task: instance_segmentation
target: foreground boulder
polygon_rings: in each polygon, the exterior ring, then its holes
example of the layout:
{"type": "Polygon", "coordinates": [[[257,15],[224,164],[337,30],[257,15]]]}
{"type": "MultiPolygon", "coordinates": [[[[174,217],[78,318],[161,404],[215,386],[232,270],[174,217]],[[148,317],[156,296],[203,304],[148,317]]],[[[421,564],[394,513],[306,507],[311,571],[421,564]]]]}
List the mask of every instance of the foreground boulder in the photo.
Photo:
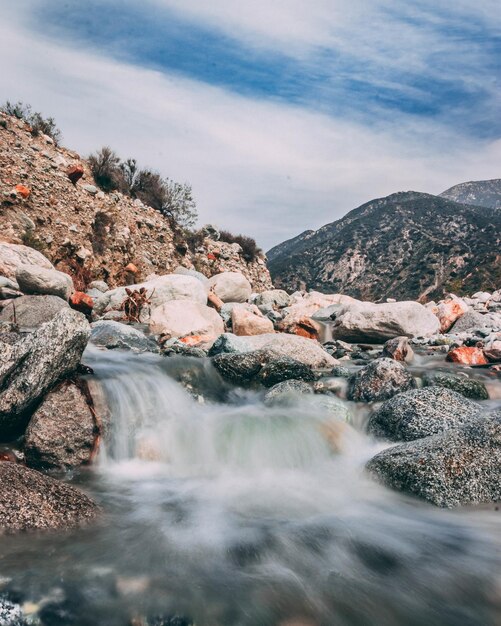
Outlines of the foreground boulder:
{"type": "Polygon", "coordinates": [[[187,335],[196,335],[209,339],[213,339],[224,332],[224,324],[220,315],[213,309],[203,304],[196,302],[184,300],[173,300],[153,309],[151,314],[150,327],[152,333],[164,335],[171,337],[183,337],[187,335]]]}
{"type": "Polygon", "coordinates": [[[214,357],[212,361],[215,368],[223,378],[235,384],[244,385],[250,383],[258,374],[267,360],[267,355],[265,351],[254,351],[245,353],[220,354],[214,357]]]}
{"type": "Polygon", "coordinates": [[[14,322],[14,319],[21,329],[35,329],[54,318],[55,315],[64,309],[69,309],[68,303],[59,297],[47,295],[48,296],[22,296],[18,298],[13,302],[8,303],[0,312],[0,322],[5,321],[14,322]]]}
{"type": "Polygon", "coordinates": [[[209,287],[223,303],[233,302],[238,303],[243,303],[248,301],[252,292],[252,288],[250,282],[240,272],[222,272],[214,276],[209,279],[209,287]]]}
{"type": "Polygon", "coordinates": [[[91,324],[91,335],[90,340],[92,344],[109,349],[119,349],[132,350],[138,352],[150,351],[153,352],[158,352],[158,345],[152,338],[148,337],[142,332],[132,326],[111,320],[101,320],[91,324]]]}
{"type": "Polygon", "coordinates": [[[399,393],[407,391],[416,387],[416,381],[406,369],[397,361],[386,358],[381,358],[374,361],[350,377],[349,381],[347,397],[351,400],[358,402],[374,402],[386,400],[399,393]]]}
{"type": "Polygon", "coordinates": [[[257,375],[257,379],[266,387],[272,387],[277,384],[287,380],[306,381],[312,382],[316,378],[314,373],[310,367],[299,361],[289,357],[279,356],[281,357],[269,359],[263,366],[257,375]]]}
{"type": "Polygon", "coordinates": [[[79,526],[94,520],[99,513],[99,508],[88,496],[71,486],[55,480],[36,471],[17,464],[6,462],[0,462],[0,532],[10,532],[32,530],[66,529],[79,526]]]}
{"type": "Polygon", "coordinates": [[[31,265],[22,265],[16,269],[16,279],[20,288],[24,293],[29,294],[50,295],[57,296],[68,302],[74,288],[72,279],[69,275],[54,269],[48,269],[31,265]]]}
{"type": "Polygon", "coordinates": [[[41,469],[48,469],[67,470],[90,462],[94,449],[98,433],[94,417],[88,401],[80,389],[74,383],[64,383],[60,387],[47,395],[32,417],[25,434],[24,451],[27,463],[30,467],[41,469]]]}
{"type": "Polygon", "coordinates": [[[395,337],[404,336],[408,337],[429,336],[438,332],[440,325],[438,318],[429,310],[419,303],[410,301],[378,304],[363,302],[342,306],[335,315],[335,320],[332,327],[333,338],[351,342],[369,342],[382,343],[395,337]]]}
{"type": "Polygon", "coordinates": [[[444,387],[454,391],[467,398],[475,400],[486,400],[490,398],[486,387],[482,382],[463,376],[457,376],[441,373],[432,373],[423,376],[423,384],[425,387],[434,386],[444,387]]]}
{"type": "Polygon", "coordinates": [[[448,429],[464,425],[480,417],[481,410],[479,405],[452,390],[439,386],[413,390],[399,394],[387,401],[374,413],[370,416],[368,424],[368,432],[375,436],[394,441],[410,441],[442,432],[448,429]]]}
{"type": "Polygon", "coordinates": [[[249,337],[245,337],[245,341],[251,350],[272,350],[275,354],[289,357],[301,362],[315,369],[327,369],[339,364],[339,362],[324,350],[320,344],[316,341],[295,335],[277,333],[263,334],[249,337]]]}
{"type": "Polygon", "coordinates": [[[487,418],[475,421],[465,426],[386,449],[369,461],[367,469],[375,478],[384,484],[400,491],[420,497],[440,507],[453,507],[461,505],[484,503],[501,499],[501,414],[496,414],[487,418]]]}
{"type": "Polygon", "coordinates": [[[27,246],[7,243],[0,243],[0,275],[15,280],[17,268],[23,265],[28,265],[43,268],[50,270],[54,268],[51,262],[41,253],[27,246]]]}
{"type": "Polygon", "coordinates": [[[0,437],[10,436],[23,429],[26,424],[26,412],[59,380],[74,372],[78,365],[90,335],[90,326],[83,315],[70,309],[63,309],[49,322],[43,325],[31,334],[24,337],[12,345],[0,342],[0,437]]]}

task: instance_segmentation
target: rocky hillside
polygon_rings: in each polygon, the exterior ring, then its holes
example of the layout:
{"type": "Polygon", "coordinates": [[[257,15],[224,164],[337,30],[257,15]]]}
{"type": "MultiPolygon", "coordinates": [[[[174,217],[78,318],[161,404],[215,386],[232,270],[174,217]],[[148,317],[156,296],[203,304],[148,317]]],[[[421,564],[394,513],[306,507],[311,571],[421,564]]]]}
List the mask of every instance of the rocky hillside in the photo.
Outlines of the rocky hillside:
{"type": "Polygon", "coordinates": [[[501,178],[481,181],[472,181],[459,184],[452,187],[440,194],[441,197],[461,203],[497,209],[501,209],[501,178]]]}
{"type": "Polygon", "coordinates": [[[402,192],[371,201],[352,211],[339,220],[326,225],[315,232],[285,243],[271,251],[269,266],[276,287],[291,290],[305,288],[328,292],[338,292],[369,300],[380,300],[388,298],[425,300],[438,297],[447,292],[466,293],[495,287],[501,283],[501,257],[498,252],[501,235],[501,214],[494,210],[460,204],[441,197],[415,192],[402,192]]]}
{"type": "Polygon", "coordinates": [[[47,136],[32,137],[28,124],[0,112],[0,242],[23,243],[40,251],[59,269],[71,274],[77,287],[83,290],[91,280],[103,279],[111,286],[131,282],[139,282],[152,274],[165,274],[180,266],[197,270],[208,276],[224,271],[239,271],[249,279],[255,291],[261,291],[272,286],[264,258],[258,257],[250,264],[243,258],[240,246],[211,239],[188,241],[180,231],[176,232],[160,213],[136,200],[116,192],[107,194],[97,189],[87,162],[74,152],[58,146],[47,136]],[[68,174],[74,167],[83,168],[83,177],[73,184],[68,174]]]}

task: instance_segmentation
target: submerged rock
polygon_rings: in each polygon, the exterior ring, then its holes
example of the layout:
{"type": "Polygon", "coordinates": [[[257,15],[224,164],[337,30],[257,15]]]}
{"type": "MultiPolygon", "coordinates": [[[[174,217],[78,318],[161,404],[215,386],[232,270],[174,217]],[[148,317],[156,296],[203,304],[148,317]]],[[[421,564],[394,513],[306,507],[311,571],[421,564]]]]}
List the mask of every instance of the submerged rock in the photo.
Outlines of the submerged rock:
{"type": "Polygon", "coordinates": [[[66,529],[82,525],[95,519],[99,512],[98,506],[84,493],[71,486],[44,475],[36,471],[17,464],[6,462],[0,462],[0,532],[10,532],[39,529],[66,529]]]}
{"type": "Polygon", "coordinates": [[[313,393],[312,387],[307,383],[302,380],[286,380],[276,384],[265,394],[264,401],[268,406],[280,405],[283,406],[292,406],[296,403],[299,396],[306,394],[312,395],[313,393]]]}
{"type": "Polygon", "coordinates": [[[158,345],[153,339],[148,337],[141,331],[129,325],[111,320],[101,320],[91,324],[91,335],[90,340],[94,345],[104,347],[110,349],[128,349],[140,352],[146,351],[155,352],[159,351],[158,345]]]}
{"type": "Polygon", "coordinates": [[[485,400],[489,399],[487,388],[482,382],[463,376],[457,376],[441,373],[434,373],[423,376],[423,385],[426,387],[435,386],[444,387],[454,391],[467,398],[478,400],[485,400]]]}
{"type": "Polygon", "coordinates": [[[394,441],[410,441],[442,432],[448,429],[467,424],[481,416],[481,409],[479,405],[449,389],[437,386],[414,390],[399,394],[387,401],[375,412],[370,416],[368,424],[368,432],[376,436],[394,441]]]}
{"type": "Polygon", "coordinates": [[[367,402],[387,400],[397,394],[407,391],[416,387],[416,381],[406,369],[399,362],[386,358],[381,358],[374,361],[356,373],[350,376],[347,396],[349,400],[367,402]]]}
{"type": "Polygon", "coordinates": [[[51,320],[58,313],[64,309],[69,309],[69,304],[65,301],[57,296],[45,295],[37,296],[22,296],[7,305],[0,313],[0,322],[5,321],[16,321],[17,325],[22,329],[34,329],[51,320]]]}
{"type": "Polygon", "coordinates": [[[48,394],[32,417],[26,431],[24,443],[24,451],[28,466],[39,469],[51,469],[66,470],[90,462],[98,432],[90,407],[82,391],[74,383],[64,383],[62,386],[48,394]]]}
{"type": "Polygon", "coordinates": [[[420,497],[438,506],[447,507],[496,501],[501,499],[501,415],[498,413],[484,419],[476,420],[465,426],[453,429],[415,441],[402,444],[384,450],[368,462],[367,469],[374,477],[384,484],[400,491],[420,497]]]}

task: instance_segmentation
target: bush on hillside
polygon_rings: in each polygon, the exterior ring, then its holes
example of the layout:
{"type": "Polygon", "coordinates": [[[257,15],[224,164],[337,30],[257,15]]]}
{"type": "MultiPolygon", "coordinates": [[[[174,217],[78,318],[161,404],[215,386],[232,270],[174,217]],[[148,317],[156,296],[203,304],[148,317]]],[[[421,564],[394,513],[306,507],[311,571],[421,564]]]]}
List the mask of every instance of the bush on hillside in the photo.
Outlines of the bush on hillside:
{"type": "Polygon", "coordinates": [[[241,235],[235,235],[225,230],[220,231],[220,240],[229,243],[237,243],[241,246],[243,258],[248,262],[254,261],[258,256],[262,255],[262,250],[257,245],[256,241],[252,237],[241,235]]]}
{"type": "Polygon", "coordinates": [[[45,118],[40,112],[32,112],[31,104],[26,105],[21,102],[12,103],[8,100],[0,109],[0,110],[8,115],[13,116],[27,123],[31,128],[31,132],[34,137],[42,134],[50,136],[57,145],[60,141],[61,137],[61,132],[56,123],[54,118],[50,117],[45,118]]]}
{"type": "Polygon", "coordinates": [[[123,186],[123,175],[120,166],[120,160],[117,154],[109,147],[105,146],[95,153],[90,155],[88,160],[92,174],[97,185],[103,190],[107,192],[116,190],[123,186]]]}

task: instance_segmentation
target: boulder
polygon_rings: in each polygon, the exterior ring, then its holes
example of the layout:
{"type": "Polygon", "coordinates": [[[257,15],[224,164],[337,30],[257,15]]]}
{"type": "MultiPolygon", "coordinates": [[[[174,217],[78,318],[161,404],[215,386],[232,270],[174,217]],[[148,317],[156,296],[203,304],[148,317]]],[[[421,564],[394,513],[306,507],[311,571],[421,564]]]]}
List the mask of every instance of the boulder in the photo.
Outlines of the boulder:
{"type": "Polygon", "coordinates": [[[189,300],[203,305],[207,304],[207,291],[201,281],[194,277],[177,274],[170,274],[162,276],[155,277],[145,282],[131,285],[127,287],[120,287],[108,291],[94,302],[94,315],[99,316],[111,311],[119,311],[127,295],[126,289],[137,291],[145,287],[147,296],[151,302],[150,306],[145,308],[141,317],[141,321],[147,321],[151,310],[173,300],[189,300]]]}
{"type": "Polygon", "coordinates": [[[397,361],[386,358],[381,358],[375,360],[350,377],[349,380],[347,397],[350,400],[358,402],[374,402],[386,400],[399,393],[407,391],[416,387],[416,381],[406,369],[397,361]]]}
{"type": "Polygon", "coordinates": [[[52,295],[57,296],[67,301],[74,289],[72,278],[69,275],[54,269],[48,269],[31,265],[20,265],[16,270],[16,279],[20,288],[24,293],[29,294],[52,295]]]}
{"type": "Polygon", "coordinates": [[[241,385],[245,385],[252,382],[261,369],[263,364],[267,362],[267,353],[264,351],[257,350],[255,351],[237,354],[219,354],[212,359],[212,363],[221,376],[225,379],[233,383],[241,385]]]}
{"type": "Polygon", "coordinates": [[[288,380],[299,380],[311,382],[315,380],[315,376],[311,368],[298,360],[288,357],[281,356],[276,358],[269,358],[268,362],[264,363],[261,369],[256,376],[257,380],[267,387],[271,387],[281,382],[288,380]]]}
{"type": "Polygon", "coordinates": [[[190,276],[199,280],[203,284],[206,289],[208,289],[209,279],[203,274],[193,269],[189,269],[181,266],[178,266],[172,273],[186,276],[190,276]]]}
{"type": "Polygon", "coordinates": [[[455,322],[469,310],[469,306],[459,297],[451,295],[441,302],[432,309],[432,311],[438,318],[440,322],[440,332],[443,333],[448,332],[455,322]]]}
{"type": "Polygon", "coordinates": [[[449,351],[445,360],[458,364],[471,366],[472,365],[485,365],[489,363],[481,348],[475,347],[459,346],[461,347],[454,348],[449,351]]]}
{"type": "Polygon", "coordinates": [[[4,276],[11,279],[16,279],[16,272],[17,268],[23,265],[27,265],[39,267],[47,269],[54,269],[52,263],[43,255],[39,252],[27,246],[7,243],[0,243],[0,275],[4,276]]]}
{"type": "Polygon", "coordinates": [[[278,383],[271,387],[264,397],[264,403],[269,406],[273,406],[277,405],[284,406],[295,406],[299,396],[306,394],[311,396],[313,393],[312,387],[307,383],[302,380],[289,379],[278,383]]]}
{"type": "Polygon", "coordinates": [[[238,305],[233,307],[231,314],[232,328],[234,333],[238,336],[242,336],[257,335],[267,333],[273,333],[274,329],[273,322],[266,317],[263,317],[259,310],[258,311],[259,315],[254,312],[245,310],[241,305],[238,305]]]}
{"type": "Polygon", "coordinates": [[[251,295],[252,291],[250,283],[245,276],[238,272],[225,272],[215,275],[209,279],[209,287],[224,303],[231,302],[243,303],[248,301],[251,295]]]}
{"type": "Polygon", "coordinates": [[[209,350],[208,355],[210,357],[216,356],[219,354],[224,354],[243,353],[252,351],[252,346],[247,342],[245,338],[238,337],[232,333],[222,333],[214,342],[209,350]]]}
{"type": "Polygon", "coordinates": [[[368,432],[375,436],[387,439],[391,441],[410,441],[442,432],[448,429],[466,424],[480,416],[481,410],[479,405],[452,390],[439,386],[412,390],[398,395],[383,403],[381,407],[370,416],[368,423],[368,432]]]}
{"type": "Polygon", "coordinates": [[[410,363],[414,357],[414,353],[409,343],[409,339],[406,337],[397,337],[387,341],[384,345],[382,356],[393,359],[398,361],[410,363]]]}
{"type": "Polygon", "coordinates": [[[350,342],[370,342],[381,343],[393,338],[401,336],[411,337],[428,336],[437,333],[440,325],[438,318],[429,310],[417,302],[402,302],[375,304],[363,302],[342,306],[336,315],[332,328],[332,334],[334,338],[350,342]]]}
{"type": "Polygon", "coordinates": [[[55,390],[49,393],[44,399],[33,415],[26,430],[24,442],[24,451],[27,463],[31,467],[38,469],[46,469],[67,470],[81,465],[90,462],[98,434],[94,418],[89,405],[82,391],[73,383],[65,382],[55,390]]]}
{"type": "Polygon", "coordinates": [[[0,311],[0,322],[13,322],[15,320],[19,327],[24,330],[29,329],[34,329],[49,321],[62,310],[69,309],[68,303],[57,296],[23,296],[18,298],[13,302],[8,303],[7,306],[0,311]]]}
{"type": "Polygon", "coordinates": [[[337,360],[327,353],[318,342],[302,337],[295,335],[276,333],[271,333],[246,337],[245,341],[249,345],[251,350],[262,349],[273,351],[275,354],[290,357],[307,365],[315,369],[327,369],[339,364],[337,360]]]}
{"type": "Polygon", "coordinates": [[[423,384],[425,387],[436,386],[447,388],[458,393],[467,398],[475,400],[485,400],[489,399],[487,388],[482,382],[463,376],[457,376],[441,373],[433,373],[423,375],[423,384]]]}
{"type": "Polygon", "coordinates": [[[36,471],[17,464],[6,462],[0,462],[0,473],[0,531],[12,533],[17,531],[64,529],[77,527],[88,523],[96,518],[99,513],[99,508],[87,495],[71,486],[44,475],[36,471]]]}
{"type": "Polygon", "coordinates": [[[290,302],[290,297],[286,291],[278,289],[271,289],[273,290],[268,290],[256,295],[254,302],[258,307],[264,306],[267,307],[271,306],[274,309],[281,309],[289,306],[290,302]]]}
{"type": "Polygon", "coordinates": [[[224,332],[224,324],[222,319],[218,313],[213,309],[205,305],[197,302],[186,300],[172,300],[162,305],[155,308],[151,311],[150,328],[152,333],[166,335],[170,337],[183,337],[187,335],[198,335],[206,337],[208,339],[213,339],[224,332]]]}
{"type": "Polygon", "coordinates": [[[499,413],[486,418],[473,421],[464,426],[447,430],[445,432],[395,446],[382,451],[369,461],[366,468],[376,479],[388,486],[398,490],[424,499],[440,507],[451,507],[497,501],[501,499],[501,417],[499,413]]]}
{"type": "Polygon", "coordinates": [[[142,352],[146,351],[153,352],[158,352],[158,346],[155,340],[149,337],[138,329],[126,324],[110,320],[100,320],[91,324],[91,333],[90,342],[97,346],[109,349],[117,349],[132,350],[138,352],[142,352]]]}
{"type": "Polygon", "coordinates": [[[90,326],[83,315],[70,309],[63,309],[48,322],[12,345],[0,342],[0,437],[9,437],[23,430],[26,424],[28,410],[59,380],[74,372],[78,365],[90,335],[90,326]]]}
{"type": "Polygon", "coordinates": [[[471,309],[458,319],[449,332],[456,334],[464,332],[472,332],[479,329],[489,328],[493,330],[501,330],[501,315],[494,313],[489,313],[483,314],[471,309]]]}

